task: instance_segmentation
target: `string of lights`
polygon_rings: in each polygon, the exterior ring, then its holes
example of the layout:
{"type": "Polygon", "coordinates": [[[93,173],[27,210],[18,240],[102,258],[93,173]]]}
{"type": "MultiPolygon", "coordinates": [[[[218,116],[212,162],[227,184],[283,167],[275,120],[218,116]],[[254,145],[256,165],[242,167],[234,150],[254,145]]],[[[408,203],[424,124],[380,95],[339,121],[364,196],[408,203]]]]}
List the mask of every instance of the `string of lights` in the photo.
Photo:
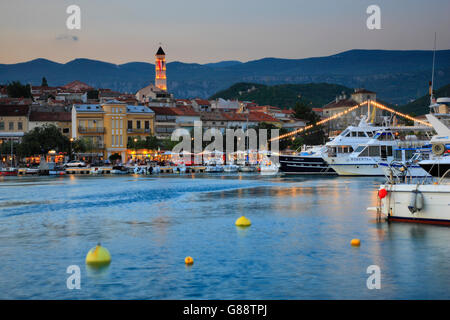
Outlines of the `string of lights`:
{"type": "Polygon", "coordinates": [[[335,119],[340,117],[364,105],[368,103],[368,101],[364,101],[364,102],[349,108],[346,110],[338,113],[332,116],[317,122],[313,125],[309,125],[307,126],[293,131],[273,138],[268,141],[273,141],[283,139],[292,136],[310,129],[316,126],[318,126],[335,119]]]}
{"type": "MultiPolygon", "coordinates": [[[[349,108],[346,110],[336,114],[332,116],[317,122],[313,125],[309,125],[307,126],[293,131],[273,138],[268,141],[280,140],[297,134],[308,130],[312,128],[323,124],[330,121],[338,118],[364,105],[368,103],[369,101],[364,101],[364,102],[349,108]]],[[[385,110],[397,115],[405,118],[412,121],[415,121],[429,127],[432,127],[432,125],[426,122],[394,110],[386,106],[374,101],[370,101],[371,106],[385,110]]]]}
{"type": "Polygon", "coordinates": [[[414,121],[429,127],[432,127],[432,125],[427,122],[421,120],[399,112],[394,110],[379,103],[372,101],[371,100],[371,105],[372,105],[383,110],[385,110],[397,115],[405,118],[409,120],[414,121]]]}

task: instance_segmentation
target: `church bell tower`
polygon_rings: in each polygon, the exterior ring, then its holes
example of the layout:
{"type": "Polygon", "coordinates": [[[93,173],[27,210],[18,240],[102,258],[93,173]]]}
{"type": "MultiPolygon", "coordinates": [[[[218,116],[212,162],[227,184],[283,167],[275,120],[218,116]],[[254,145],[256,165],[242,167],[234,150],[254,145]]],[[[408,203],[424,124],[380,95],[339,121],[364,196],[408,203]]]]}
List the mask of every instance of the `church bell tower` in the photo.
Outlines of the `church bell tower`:
{"type": "Polygon", "coordinates": [[[167,90],[166,75],[166,70],[165,53],[161,47],[160,46],[155,56],[156,57],[155,62],[155,86],[160,89],[165,91],[167,90]]]}

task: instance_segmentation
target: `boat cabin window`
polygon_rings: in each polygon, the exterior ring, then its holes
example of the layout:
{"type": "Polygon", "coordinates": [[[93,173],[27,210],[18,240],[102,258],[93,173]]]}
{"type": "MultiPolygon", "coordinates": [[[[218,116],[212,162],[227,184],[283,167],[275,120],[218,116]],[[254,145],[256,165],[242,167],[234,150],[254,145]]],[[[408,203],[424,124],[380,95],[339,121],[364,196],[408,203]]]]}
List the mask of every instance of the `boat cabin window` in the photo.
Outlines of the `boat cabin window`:
{"type": "Polygon", "coordinates": [[[358,153],[362,151],[365,147],[366,146],[358,146],[355,151],[356,152],[358,153]]]}
{"type": "Polygon", "coordinates": [[[347,136],[348,132],[349,134],[349,129],[347,129],[343,131],[340,135],[343,137],[347,136]]]}
{"type": "Polygon", "coordinates": [[[373,157],[380,157],[384,159],[389,156],[389,157],[392,156],[393,150],[392,151],[392,146],[368,146],[357,156],[360,157],[368,157],[366,156],[373,157]]]}
{"type": "Polygon", "coordinates": [[[369,148],[368,147],[364,147],[363,145],[364,150],[357,156],[360,157],[365,157],[369,156],[369,150],[368,152],[369,148]]]}
{"type": "Polygon", "coordinates": [[[358,132],[358,137],[366,137],[366,136],[365,132],[358,132]]]}
{"type": "Polygon", "coordinates": [[[369,156],[372,157],[380,156],[380,150],[379,146],[369,146],[369,156]]]}
{"type": "Polygon", "coordinates": [[[338,153],[351,153],[353,152],[353,148],[350,146],[341,146],[337,149],[338,153]]]}
{"type": "Polygon", "coordinates": [[[377,133],[374,138],[375,139],[382,141],[390,141],[394,140],[391,132],[379,132],[381,133],[377,133]]]}
{"type": "Polygon", "coordinates": [[[416,151],[413,149],[407,149],[409,150],[405,150],[405,159],[407,160],[411,159],[414,155],[416,151]]]}

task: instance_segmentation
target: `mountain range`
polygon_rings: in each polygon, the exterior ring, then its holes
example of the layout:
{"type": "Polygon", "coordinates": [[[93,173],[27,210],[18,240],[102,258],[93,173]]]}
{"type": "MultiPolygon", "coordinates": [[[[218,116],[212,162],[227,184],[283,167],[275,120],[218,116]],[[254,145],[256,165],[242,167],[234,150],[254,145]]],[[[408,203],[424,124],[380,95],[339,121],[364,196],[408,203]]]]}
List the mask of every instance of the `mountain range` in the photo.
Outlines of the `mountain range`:
{"type": "MultiPolygon", "coordinates": [[[[405,51],[389,50],[358,50],[354,49],[330,56],[301,59],[266,58],[247,62],[231,61],[203,64],[176,62],[167,62],[168,89],[178,98],[206,98],[239,82],[248,82],[268,85],[283,84],[331,83],[353,88],[363,87],[376,92],[380,99],[396,104],[404,104],[422,96],[427,92],[432,68],[432,51],[409,50],[405,51]]],[[[34,85],[40,85],[42,77],[46,77],[50,86],[63,85],[74,80],[79,80],[98,88],[108,88],[119,91],[132,93],[154,81],[154,65],[146,62],[131,62],[119,65],[90,59],[76,59],[63,64],[40,58],[26,62],[14,64],[0,64],[0,84],[17,80],[34,85]]],[[[450,50],[438,50],[436,56],[435,84],[437,88],[450,82],[450,50]]]]}

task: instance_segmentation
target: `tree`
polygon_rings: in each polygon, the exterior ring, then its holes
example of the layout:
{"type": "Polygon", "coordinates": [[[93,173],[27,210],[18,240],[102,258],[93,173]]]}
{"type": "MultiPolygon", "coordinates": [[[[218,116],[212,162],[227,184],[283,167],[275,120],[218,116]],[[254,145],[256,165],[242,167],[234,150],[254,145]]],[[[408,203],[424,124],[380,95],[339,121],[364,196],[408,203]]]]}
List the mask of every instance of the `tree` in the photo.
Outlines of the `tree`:
{"type": "Polygon", "coordinates": [[[91,90],[87,92],[87,99],[98,100],[99,96],[99,91],[97,90],[91,90]]]}
{"type": "Polygon", "coordinates": [[[47,79],[44,77],[42,79],[41,86],[44,87],[48,87],[47,79]]]}
{"type": "Polygon", "coordinates": [[[121,159],[121,155],[118,153],[113,153],[115,154],[111,154],[109,157],[109,160],[112,162],[114,162],[121,159]]]}
{"type": "Polygon", "coordinates": [[[8,84],[7,87],[7,92],[9,97],[14,98],[32,98],[31,92],[31,88],[29,84],[25,85],[23,85],[18,81],[12,81],[14,82],[8,84]]]}
{"type": "Polygon", "coordinates": [[[320,120],[320,116],[315,113],[310,107],[308,107],[304,101],[299,101],[301,102],[297,102],[294,108],[294,116],[299,119],[306,120],[311,124],[312,124],[320,120]]]}
{"type": "Polygon", "coordinates": [[[29,156],[43,154],[47,154],[49,150],[54,150],[57,152],[70,152],[70,140],[60,132],[60,130],[54,125],[45,125],[43,126],[37,127],[32,130],[24,135],[22,141],[18,147],[18,153],[22,156],[29,156]]]}
{"type": "MultiPolygon", "coordinates": [[[[271,144],[268,142],[272,139],[271,132],[272,129],[279,129],[279,136],[288,133],[288,130],[284,128],[280,128],[272,124],[264,122],[260,123],[254,127],[252,127],[256,130],[258,138],[258,149],[260,144],[259,139],[259,134],[258,134],[260,129],[264,129],[267,130],[267,137],[268,147],[270,148],[271,144]]],[[[287,148],[291,142],[291,140],[289,139],[280,139],[279,142],[279,150],[283,150],[287,148]]]]}
{"type": "Polygon", "coordinates": [[[134,149],[146,149],[155,150],[162,146],[164,143],[164,141],[157,139],[154,135],[150,135],[145,137],[145,139],[142,139],[141,136],[129,137],[128,138],[127,144],[127,148],[134,149]],[[136,139],[138,141],[133,141],[136,139]]]}
{"type": "MultiPolygon", "coordinates": [[[[322,144],[325,142],[325,135],[322,126],[316,126],[306,131],[301,133],[300,136],[302,140],[303,144],[309,145],[313,145],[322,144]]],[[[314,124],[320,120],[320,116],[313,111],[303,102],[297,102],[294,108],[295,113],[295,117],[299,119],[305,120],[307,125],[314,124]]]]}

